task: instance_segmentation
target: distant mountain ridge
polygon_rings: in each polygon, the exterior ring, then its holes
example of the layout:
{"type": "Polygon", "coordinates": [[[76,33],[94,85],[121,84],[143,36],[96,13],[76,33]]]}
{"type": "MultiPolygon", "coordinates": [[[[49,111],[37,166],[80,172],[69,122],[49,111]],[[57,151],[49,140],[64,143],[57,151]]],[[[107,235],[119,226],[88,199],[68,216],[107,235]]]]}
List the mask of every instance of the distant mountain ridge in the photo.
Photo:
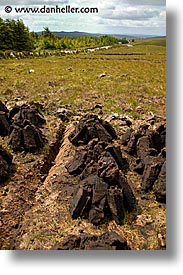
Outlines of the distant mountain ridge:
{"type": "MultiPolygon", "coordinates": [[[[74,37],[98,37],[103,35],[101,34],[89,33],[85,32],[73,31],[73,32],[57,31],[53,31],[54,34],[59,37],[71,37],[69,38],[74,37]]],[[[38,35],[40,35],[43,33],[41,31],[36,33],[38,33],[38,35]]]]}
{"type": "Polygon", "coordinates": [[[97,34],[93,33],[81,32],[77,31],[69,32],[61,31],[59,32],[55,32],[53,33],[59,37],[65,37],[63,36],[72,37],[80,37],[78,36],[83,37],[87,37],[85,36],[94,37],[98,37],[102,35],[103,34],[97,34]]]}
{"type": "MultiPolygon", "coordinates": [[[[120,39],[125,38],[129,39],[138,38],[165,38],[166,36],[147,35],[139,34],[134,35],[124,34],[114,34],[96,33],[92,33],[76,31],[69,32],[63,31],[53,31],[54,34],[59,37],[68,37],[72,38],[77,37],[99,37],[105,35],[114,36],[116,38],[120,39]]],[[[42,33],[42,31],[40,31],[36,33],[39,35],[43,34],[42,33]]]]}

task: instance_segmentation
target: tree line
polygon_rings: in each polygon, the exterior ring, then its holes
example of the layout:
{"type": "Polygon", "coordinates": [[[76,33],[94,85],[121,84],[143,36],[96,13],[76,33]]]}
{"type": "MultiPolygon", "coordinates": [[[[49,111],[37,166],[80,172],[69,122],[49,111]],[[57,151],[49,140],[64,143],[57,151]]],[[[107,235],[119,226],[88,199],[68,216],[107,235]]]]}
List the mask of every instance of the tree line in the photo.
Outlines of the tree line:
{"type": "Polygon", "coordinates": [[[38,33],[28,31],[30,30],[25,26],[23,20],[14,20],[8,19],[4,20],[0,17],[0,50],[2,51],[6,50],[21,51],[44,50],[48,49],[50,50],[78,48],[84,47],[88,47],[105,46],[117,44],[120,42],[125,43],[129,42],[124,38],[120,40],[114,37],[109,35],[105,35],[97,37],[81,36],[83,37],[57,37],[54,33],[50,31],[48,27],[45,27],[40,36],[38,33]]]}
{"type": "Polygon", "coordinates": [[[0,17],[0,50],[16,50],[14,51],[30,50],[34,47],[34,43],[33,38],[27,27],[24,24],[22,20],[12,20],[8,19],[4,20],[0,17]]]}

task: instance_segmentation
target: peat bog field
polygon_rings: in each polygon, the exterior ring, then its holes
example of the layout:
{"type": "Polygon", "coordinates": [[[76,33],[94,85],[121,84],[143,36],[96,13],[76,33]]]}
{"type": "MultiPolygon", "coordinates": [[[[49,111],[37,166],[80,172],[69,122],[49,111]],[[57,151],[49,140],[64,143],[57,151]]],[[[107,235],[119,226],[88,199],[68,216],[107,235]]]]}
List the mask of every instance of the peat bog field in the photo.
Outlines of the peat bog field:
{"type": "MultiPolygon", "coordinates": [[[[68,249],[95,249],[93,242],[99,239],[93,237],[88,241],[91,235],[99,236],[113,232],[126,240],[128,249],[137,250],[161,250],[166,249],[166,190],[161,191],[164,176],[163,172],[166,155],[165,135],[166,127],[166,51],[165,40],[161,39],[138,40],[131,45],[119,45],[95,51],[25,58],[19,59],[13,58],[0,60],[0,116],[0,126],[6,128],[4,134],[0,134],[0,160],[1,164],[0,177],[0,249],[58,249],[60,243],[66,238],[71,245],[68,249]],[[125,210],[122,223],[118,222],[120,206],[115,202],[119,199],[108,199],[108,205],[93,199],[93,204],[99,203],[98,208],[110,209],[112,216],[104,215],[102,222],[96,222],[92,223],[84,212],[87,208],[79,205],[79,200],[84,200],[83,196],[76,194],[78,182],[90,173],[96,173],[104,168],[106,174],[108,168],[104,167],[104,162],[99,163],[110,146],[114,160],[119,165],[109,173],[113,180],[114,170],[120,172],[127,179],[136,200],[135,211],[129,212],[125,210]],[[97,116],[100,123],[94,126],[94,130],[88,121],[78,130],[74,130],[79,121],[88,114],[97,116]],[[86,155],[100,146],[106,149],[104,153],[97,149],[97,160],[92,159],[92,169],[84,170],[91,162],[86,155]],[[79,248],[73,245],[81,234],[86,234],[85,248],[79,248]],[[80,209],[78,216],[74,219],[69,211],[75,195],[75,207],[80,209]],[[112,128],[116,134],[114,140],[107,139],[112,128]],[[95,144],[97,137],[100,143],[98,147],[91,147],[95,144]],[[77,150],[81,150],[82,157],[78,157],[77,150]],[[87,129],[88,137],[81,132],[87,129]],[[124,164],[124,168],[120,168],[120,161],[124,164]],[[72,133],[76,134],[71,143],[72,133]],[[89,141],[88,136],[95,141],[89,141]],[[84,164],[83,159],[89,162],[84,164]]],[[[114,245],[108,242],[102,245],[99,241],[98,249],[114,249],[114,245]]],[[[96,184],[93,192],[97,197],[96,184]]],[[[73,207],[71,212],[75,211],[73,207]]]]}

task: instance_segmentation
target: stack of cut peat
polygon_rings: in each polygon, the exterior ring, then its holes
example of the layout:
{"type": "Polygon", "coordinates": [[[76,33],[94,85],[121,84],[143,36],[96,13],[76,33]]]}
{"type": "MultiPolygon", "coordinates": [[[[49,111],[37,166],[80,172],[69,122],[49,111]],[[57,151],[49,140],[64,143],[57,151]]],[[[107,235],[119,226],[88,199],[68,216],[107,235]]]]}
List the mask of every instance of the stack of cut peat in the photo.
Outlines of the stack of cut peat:
{"type": "Polygon", "coordinates": [[[0,145],[0,183],[6,180],[8,177],[10,170],[12,162],[13,157],[12,156],[11,154],[0,145]]]}
{"type": "Polygon", "coordinates": [[[33,104],[34,105],[23,105],[20,107],[15,106],[11,111],[9,115],[9,116],[11,120],[13,117],[13,122],[11,126],[11,131],[9,143],[14,151],[20,151],[24,150],[28,152],[34,152],[38,149],[43,147],[45,139],[40,129],[41,126],[45,123],[45,119],[39,111],[37,107],[33,104]]]}
{"type": "Polygon", "coordinates": [[[150,124],[145,124],[140,126],[138,130],[132,130],[131,128],[127,130],[127,132],[123,135],[122,140],[123,145],[126,145],[126,152],[136,158],[136,165],[134,170],[142,176],[142,190],[147,192],[153,189],[155,193],[157,201],[166,202],[166,141],[166,124],[161,124],[154,128],[155,129],[150,129],[150,124]]]}
{"type": "Polygon", "coordinates": [[[80,120],[75,129],[70,135],[69,138],[70,142],[77,147],[74,158],[70,163],[66,165],[69,174],[75,176],[79,176],[79,182],[75,192],[70,210],[71,215],[73,219],[80,217],[86,217],[93,225],[98,225],[105,221],[107,218],[115,220],[117,224],[122,224],[125,216],[125,210],[130,212],[136,209],[136,200],[129,182],[122,171],[124,163],[125,163],[119,146],[114,145],[113,140],[117,138],[114,128],[107,122],[99,118],[95,115],[87,114],[80,120]]]}
{"type": "Polygon", "coordinates": [[[43,116],[40,112],[38,108],[35,103],[29,104],[24,104],[21,106],[14,106],[10,112],[8,110],[4,104],[0,100],[0,135],[5,136],[9,135],[9,143],[11,147],[14,151],[21,151],[34,152],[39,149],[43,147],[45,139],[40,129],[40,127],[46,122],[43,116]]]}

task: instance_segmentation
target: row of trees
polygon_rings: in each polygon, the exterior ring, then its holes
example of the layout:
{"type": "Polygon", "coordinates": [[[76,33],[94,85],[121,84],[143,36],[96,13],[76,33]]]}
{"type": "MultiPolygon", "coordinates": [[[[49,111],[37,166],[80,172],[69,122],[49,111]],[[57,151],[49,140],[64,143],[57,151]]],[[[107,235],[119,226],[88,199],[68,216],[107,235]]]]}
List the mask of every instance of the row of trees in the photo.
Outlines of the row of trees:
{"type": "MultiPolygon", "coordinates": [[[[66,49],[86,47],[106,46],[116,44],[120,41],[116,37],[106,35],[97,37],[91,37],[87,36],[71,38],[69,37],[58,37],[48,29],[50,28],[45,28],[41,35],[36,34],[38,33],[30,32],[29,30],[24,24],[22,20],[12,20],[8,19],[4,20],[0,17],[0,50],[28,51],[32,50],[55,49],[53,50],[60,49],[66,49]]],[[[128,40],[123,39],[125,44],[128,40]]]]}
{"type": "Polygon", "coordinates": [[[48,29],[50,28],[44,28],[44,31],[43,31],[41,36],[37,36],[35,46],[39,49],[67,49],[76,48],[87,47],[104,46],[116,44],[118,43],[118,39],[114,37],[106,35],[97,37],[82,36],[71,38],[73,37],[59,37],[57,36],[48,29]]]}
{"type": "Polygon", "coordinates": [[[28,29],[24,24],[22,20],[12,20],[6,19],[8,20],[2,20],[4,19],[0,18],[0,50],[7,50],[11,49],[12,50],[19,51],[26,50],[24,51],[30,50],[34,48],[34,41],[32,36],[28,29]]]}

